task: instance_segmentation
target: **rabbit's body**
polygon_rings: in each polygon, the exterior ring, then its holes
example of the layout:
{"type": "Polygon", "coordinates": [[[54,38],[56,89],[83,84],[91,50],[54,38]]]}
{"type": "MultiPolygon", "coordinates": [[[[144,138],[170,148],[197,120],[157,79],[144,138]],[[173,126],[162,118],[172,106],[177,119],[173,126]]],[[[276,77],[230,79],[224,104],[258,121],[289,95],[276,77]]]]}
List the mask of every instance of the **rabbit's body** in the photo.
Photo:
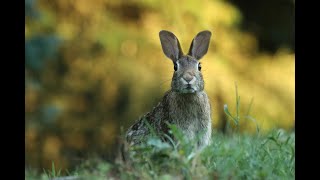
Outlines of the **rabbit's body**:
{"type": "Polygon", "coordinates": [[[209,142],[211,134],[211,119],[210,104],[207,95],[204,91],[190,94],[181,94],[174,92],[170,93],[169,98],[175,99],[169,103],[169,107],[171,107],[170,112],[168,112],[172,115],[168,118],[172,119],[172,123],[177,125],[177,127],[181,129],[187,138],[192,140],[198,135],[202,135],[202,138],[199,139],[198,145],[200,146],[207,145],[209,142]]]}
{"type": "Polygon", "coordinates": [[[165,95],[160,103],[150,112],[145,115],[141,118],[128,130],[127,137],[129,142],[133,142],[135,144],[140,142],[142,137],[143,138],[150,133],[149,126],[143,121],[146,121],[159,135],[164,134],[171,135],[168,133],[169,127],[168,129],[167,123],[174,124],[183,131],[184,135],[191,140],[196,137],[198,133],[203,133],[198,143],[199,146],[203,146],[208,144],[210,139],[211,133],[211,122],[210,105],[208,100],[207,95],[204,91],[196,93],[190,94],[180,94],[176,92],[169,90],[165,95]]]}
{"type": "Polygon", "coordinates": [[[166,141],[166,135],[172,138],[168,131],[169,129],[166,123],[174,124],[181,129],[184,135],[191,140],[195,138],[199,135],[201,136],[197,144],[200,146],[205,146],[210,142],[211,132],[211,110],[208,97],[204,90],[204,83],[202,75],[200,71],[201,67],[199,60],[207,51],[211,34],[209,31],[200,32],[194,39],[191,45],[190,50],[188,55],[183,55],[178,39],[171,33],[167,31],[160,31],[160,39],[164,53],[174,62],[174,67],[175,71],[172,79],[171,90],[166,92],[161,102],[148,113],[138,120],[127,132],[127,139],[130,143],[135,144],[139,143],[144,140],[145,137],[150,134],[152,129],[166,141]],[[149,126],[152,126],[151,131],[149,126]]]}

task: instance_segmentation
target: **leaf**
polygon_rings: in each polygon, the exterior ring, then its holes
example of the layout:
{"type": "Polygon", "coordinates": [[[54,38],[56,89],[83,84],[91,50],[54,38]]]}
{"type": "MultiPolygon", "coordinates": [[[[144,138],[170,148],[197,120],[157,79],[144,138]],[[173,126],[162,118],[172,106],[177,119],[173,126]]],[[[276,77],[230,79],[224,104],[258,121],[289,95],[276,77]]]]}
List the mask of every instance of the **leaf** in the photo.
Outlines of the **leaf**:
{"type": "Polygon", "coordinates": [[[53,160],[52,163],[52,177],[55,177],[56,176],[55,171],[55,166],[53,160]]]}
{"type": "Polygon", "coordinates": [[[161,149],[159,150],[166,149],[167,149],[171,147],[168,143],[164,142],[163,143],[160,139],[156,138],[150,138],[147,142],[148,145],[156,146],[154,147],[161,149]]]}
{"type": "Polygon", "coordinates": [[[249,112],[250,113],[253,102],[254,98],[252,97],[250,102],[249,107],[247,111],[246,115],[249,116],[249,112]]]}
{"type": "Polygon", "coordinates": [[[257,122],[256,119],[255,119],[252,117],[248,115],[244,117],[252,121],[256,124],[256,129],[259,134],[260,132],[260,127],[257,122]]]}
{"type": "Polygon", "coordinates": [[[232,116],[228,109],[228,107],[226,103],[224,106],[224,112],[231,117],[233,121],[234,121],[237,126],[238,124],[238,123],[237,119],[232,116]]]}
{"type": "Polygon", "coordinates": [[[193,152],[189,154],[187,158],[188,161],[192,159],[196,154],[197,153],[193,152]]]}
{"type": "Polygon", "coordinates": [[[167,123],[168,127],[170,128],[171,132],[176,139],[177,137],[178,142],[179,141],[185,142],[185,136],[183,134],[182,130],[177,127],[176,125],[167,123]]]}

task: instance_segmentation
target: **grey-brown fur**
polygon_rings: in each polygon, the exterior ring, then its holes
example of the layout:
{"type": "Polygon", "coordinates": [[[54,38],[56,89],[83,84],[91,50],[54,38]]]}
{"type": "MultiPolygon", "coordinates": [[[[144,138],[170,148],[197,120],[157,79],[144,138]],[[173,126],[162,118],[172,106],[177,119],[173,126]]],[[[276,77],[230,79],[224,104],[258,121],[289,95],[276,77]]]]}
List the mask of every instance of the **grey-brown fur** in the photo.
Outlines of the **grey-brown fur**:
{"type": "Polygon", "coordinates": [[[145,137],[151,133],[149,128],[149,124],[156,134],[160,135],[165,141],[166,139],[165,134],[169,136],[167,123],[174,124],[183,131],[184,135],[190,140],[196,137],[200,133],[203,135],[198,142],[198,146],[205,146],[210,142],[211,132],[211,110],[208,97],[204,90],[204,83],[200,68],[199,61],[207,52],[211,35],[210,31],[201,31],[193,40],[188,55],[184,55],[181,49],[179,41],[174,34],[168,31],[160,31],[159,35],[163,51],[166,56],[172,60],[176,69],[173,75],[171,86],[171,90],[166,92],[161,102],[148,113],[141,118],[133,125],[129,128],[126,135],[127,141],[134,145],[144,140],[145,137]]]}

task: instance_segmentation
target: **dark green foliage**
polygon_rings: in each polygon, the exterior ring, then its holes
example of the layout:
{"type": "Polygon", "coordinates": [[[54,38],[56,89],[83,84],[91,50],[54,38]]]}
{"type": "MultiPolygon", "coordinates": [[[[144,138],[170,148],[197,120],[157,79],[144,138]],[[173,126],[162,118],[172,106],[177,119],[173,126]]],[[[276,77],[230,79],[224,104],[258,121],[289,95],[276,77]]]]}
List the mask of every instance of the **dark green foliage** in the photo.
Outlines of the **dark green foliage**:
{"type": "Polygon", "coordinates": [[[26,17],[30,17],[33,18],[38,17],[38,13],[35,7],[35,2],[37,1],[33,0],[25,0],[25,15],[26,17]]]}
{"type": "Polygon", "coordinates": [[[60,41],[56,36],[50,35],[38,35],[26,40],[25,43],[25,67],[35,71],[41,71],[46,61],[54,59],[57,54],[60,41]]]}

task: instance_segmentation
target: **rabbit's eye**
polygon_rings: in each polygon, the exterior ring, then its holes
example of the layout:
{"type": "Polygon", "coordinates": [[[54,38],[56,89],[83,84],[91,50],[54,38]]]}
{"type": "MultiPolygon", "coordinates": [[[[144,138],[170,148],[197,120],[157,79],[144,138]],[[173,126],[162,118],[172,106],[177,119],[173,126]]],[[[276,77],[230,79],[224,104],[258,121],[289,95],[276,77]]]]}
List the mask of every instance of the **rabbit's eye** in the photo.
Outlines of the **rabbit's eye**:
{"type": "Polygon", "coordinates": [[[177,71],[177,65],[178,64],[174,63],[174,70],[177,71]]]}
{"type": "Polygon", "coordinates": [[[198,66],[198,70],[201,71],[201,64],[199,62],[198,66]]]}

